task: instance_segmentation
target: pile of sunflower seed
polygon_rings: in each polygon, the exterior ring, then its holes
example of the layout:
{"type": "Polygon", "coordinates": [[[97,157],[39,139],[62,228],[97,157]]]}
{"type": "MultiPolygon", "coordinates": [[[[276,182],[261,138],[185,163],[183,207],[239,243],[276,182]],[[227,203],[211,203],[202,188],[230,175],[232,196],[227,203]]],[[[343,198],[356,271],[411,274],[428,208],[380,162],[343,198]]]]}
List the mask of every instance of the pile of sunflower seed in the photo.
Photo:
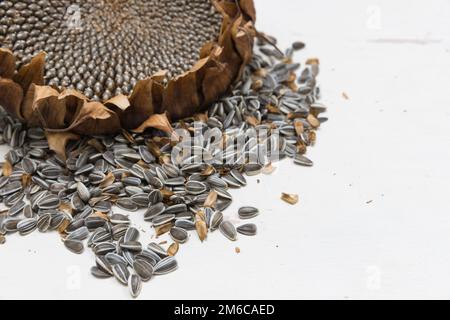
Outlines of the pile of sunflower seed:
{"type": "MultiPolygon", "coordinates": [[[[187,119],[172,124],[176,130],[186,129],[195,138],[176,144],[161,132],[141,134],[123,132],[115,136],[85,137],[69,143],[66,148],[67,160],[50,151],[43,129],[29,128],[0,111],[0,143],[11,147],[2,164],[3,173],[0,177],[0,244],[5,242],[5,236],[17,232],[23,236],[37,230],[41,232],[58,231],[66,249],[78,254],[90,247],[95,256],[95,263],[90,272],[97,278],[115,278],[121,283],[128,286],[132,296],[138,297],[143,283],[155,276],[170,273],[179,267],[175,257],[180,245],[188,241],[190,232],[196,233],[201,241],[217,229],[231,241],[237,240],[238,234],[249,236],[257,235],[257,226],[250,222],[235,226],[224,213],[232,201],[230,189],[246,186],[246,176],[260,174],[275,161],[286,157],[294,159],[295,164],[311,167],[312,161],[305,157],[306,148],[315,142],[315,128],[328,119],[317,116],[326,110],[317,100],[321,97],[316,82],[318,63],[309,63],[302,67],[291,60],[293,53],[304,46],[297,42],[283,54],[273,45],[274,39],[268,38],[257,45],[252,63],[246,67],[241,82],[236,85],[232,93],[211,106],[207,117],[187,119]],[[126,212],[144,211],[144,220],[150,223],[156,236],[169,234],[174,243],[164,249],[164,244],[153,242],[144,247],[140,240],[141,232],[132,224],[128,215],[114,212],[116,206],[126,212]],[[198,134],[209,130],[222,137],[214,141],[198,134]],[[230,146],[223,141],[236,141],[241,139],[244,143],[230,146]],[[298,73],[297,84],[291,79],[294,72],[298,73]],[[260,130],[269,134],[262,138],[259,134],[260,130]]],[[[239,218],[246,221],[260,214],[258,208],[247,206],[239,209],[239,218]]]]}

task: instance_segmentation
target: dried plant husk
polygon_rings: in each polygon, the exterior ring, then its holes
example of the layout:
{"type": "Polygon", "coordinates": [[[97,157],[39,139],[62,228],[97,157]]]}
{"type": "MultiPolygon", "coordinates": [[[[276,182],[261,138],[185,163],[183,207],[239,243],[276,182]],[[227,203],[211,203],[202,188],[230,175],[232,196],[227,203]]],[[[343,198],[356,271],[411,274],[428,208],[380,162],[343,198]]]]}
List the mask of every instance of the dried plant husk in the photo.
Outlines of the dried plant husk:
{"type": "Polygon", "coordinates": [[[175,120],[201,113],[207,106],[227,91],[235,81],[239,79],[246,64],[250,62],[255,34],[254,23],[256,18],[253,0],[210,0],[223,18],[216,41],[207,41],[200,50],[199,59],[189,70],[168,80],[166,72],[162,70],[143,80],[138,81],[128,96],[120,94],[105,101],[93,101],[75,89],[57,88],[45,84],[44,77],[46,66],[46,54],[42,52],[33,57],[29,63],[17,68],[17,57],[8,49],[0,49],[0,104],[11,114],[31,127],[39,126],[45,129],[47,133],[65,133],[89,135],[109,134],[118,132],[122,129],[133,130],[140,133],[148,128],[155,128],[171,133],[169,120],[161,126],[161,121],[166,119],[175,120]],[[154,115],[161,115],[158,119],[154,115]]]}

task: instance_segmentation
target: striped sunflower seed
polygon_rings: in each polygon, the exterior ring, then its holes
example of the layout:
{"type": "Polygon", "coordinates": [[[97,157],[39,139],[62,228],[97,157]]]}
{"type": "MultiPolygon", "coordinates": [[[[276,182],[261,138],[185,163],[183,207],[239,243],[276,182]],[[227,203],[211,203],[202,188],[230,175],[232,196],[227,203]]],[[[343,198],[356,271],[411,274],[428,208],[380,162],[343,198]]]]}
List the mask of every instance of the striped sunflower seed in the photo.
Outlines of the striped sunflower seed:
{"type": "Polygon", "coordinates": [[[188,238],[188,234],[186,230],[181,228],[176,227],[172,227],[169,233],[173,240],[179,243],[183,243],[187,242],[188,238]]]}
{"type": "Polygon", "coordinates": [[[259,210],[257,208],[246,206],[248,207],[241,207],[238,211],[239,217],[242,219],[250,219],[255,217],[259,214],[259,210]]]}
{"type": "Polygon", "coordinates": [[[225,237],[232,241],[236,241],[237,239],[237,233],[236,229],[232,223],[228,221],[224,221],[220,224],[219,229],[225,237]]]}
{"type": "Polygon", "coordinates": [[[86,186],[81,182],[78,182],[77,185],[77,191],[79,196],[82,201],[86,203],[90,200],[91,196],[90,192],[86,186]]]}
{"type": "Polygon", "coordinates": [[[311,160],[304,156],[299,154],[297,154],[294,159],[294,163],[298,165],[310,167],[313,166],[313,162],[311,160]]]}
{"type": "Polygon", "coordinates": [[[124,242],[131,242],[138,241],[140,235],[139,231],[135,228],[133,227],[129,227],[131,228],[128,228],[125,234],[124,238],[124,242]]]}
{"type": "Polygon", "coordinates": [[[128,286],[130,291],[130,293],[133,298],[137,298],[141,292],[142,288],[142,281],[140,276],[136,274],[132,274],[129,278],[128,282],[128,286]]]}
{"type": "Polygon", "coordinates": [[[82,226],[74,231],[70,232],[67,238],[67,239],[74,240],[84,240],[88,238],[90,233],[89,234],[89,230],[86,226],[82,226]]]}
{"type": "Polygon", "coordinates": [[[128,280],[130,276],[130,273],[126,265],[122,264],[118,263],[120,264],[116,264],[112,265],[112,270],[115,277],[120,283],[124,285],[128,285],[128,280]]]}
{"type": "Polygon", "coordinates": [[[243,225],[236,228],[238,229],[236,229],[238,233],[248,236],[252,236],[256,235],[257,231],[257,226],[254,224],[245,224],[243,225]]]}
{"type": "Polygon", "coordinates": [[[9,216],[16,216],[22,213],[26,204],[24,201],[19,201],[9,209],[9,216]]]}
{"type": "Polygon", "coordinates": [[[90,271],[93,276],[99,279],[105,279],[113,277],[108,273],[104,271],[98,267],[96,266],[92,266],[94,267],[91,267],[90,271]]]}
{"type": "Polygon", "coordinates": [[[146,260],[138,258],[137,257],[133,264],[133,268],[135,272],[139,275],[144,282],[148,281],[152,278],[153,274],[153,265],[146,260]]]}
{"type": "Polygon", "coordinates": [[[18,230],[21,235],[26,235],[33,232],[37,227],[37,219],[33,218],[28,218],[18,222],[17,227],[18,230]]]}
{"type": "Polygon", "coordinates": [[[155,218],[160,215],[165,211],[165,207],[163,203],[161,202],[159,202],[149,207],[147,211],[145,212],[144,216],[144,220],[147,221],[151,221],[155,218]]]}
{"type": "Polygon", "coordinates": [[[84,246],[82,242],[78,240],[72,240],[68,239],[64,241],[64,244],[67,249],[76,254],[81,254],[84,250],[84,246]]]}
{"type": "Polygon", "coordinates": [[[172,272],[178,268],[178,266],[177,262],[174,257],[170,256],[167,256],[167,257],[158,262],[154,268],[154,274],[157,275],[163,275],[172,272]]]}

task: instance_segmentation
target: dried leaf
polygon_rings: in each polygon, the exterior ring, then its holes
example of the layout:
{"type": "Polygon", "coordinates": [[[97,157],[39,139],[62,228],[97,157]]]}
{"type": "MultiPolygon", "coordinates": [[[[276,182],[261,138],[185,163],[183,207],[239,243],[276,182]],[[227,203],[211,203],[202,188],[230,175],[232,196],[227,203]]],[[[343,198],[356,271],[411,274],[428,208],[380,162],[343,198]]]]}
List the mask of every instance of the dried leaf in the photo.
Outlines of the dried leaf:
{"type": "Polygon", "coordinates": [[[292,194],[282,193],[281,199],[286,202],[292,205],[293,205],[297,204],[299,200],[299,196],[296,194],[292,194]]]}
{"type": "Polygon", "coordinates": [[[62,133],[54,132],[50,132],[46,131],[46,135],[50,150],[54,151],[55,153],[63,159],[67,159],[66,154],[66,146],[69,141],[73,140],[77,140],[80,138],[78,135],[68,132],[60,132],[62,133]]]}

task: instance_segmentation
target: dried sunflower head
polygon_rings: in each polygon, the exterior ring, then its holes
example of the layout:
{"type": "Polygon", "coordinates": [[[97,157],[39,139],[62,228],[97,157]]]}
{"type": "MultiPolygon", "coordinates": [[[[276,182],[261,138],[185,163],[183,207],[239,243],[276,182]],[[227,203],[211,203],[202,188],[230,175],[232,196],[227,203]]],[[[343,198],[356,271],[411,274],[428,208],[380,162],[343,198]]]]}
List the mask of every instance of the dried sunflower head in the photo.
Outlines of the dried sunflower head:
{"type": "Polygon", "coordinates": [[[239,77],[243,66],[251,57],[254,32],[253,25],[255,14],[252,0],[102,0],[5,0],[0,3],[0,79],[0,103],[11,113],[32,125],[40,125],[50,130],[67,131],[91,134],[113,132],[121,128],[132,129],[139,127],[153,114],[167,112],[174,118],[192,115],[226,91],[234,80],[239,77]]]}

